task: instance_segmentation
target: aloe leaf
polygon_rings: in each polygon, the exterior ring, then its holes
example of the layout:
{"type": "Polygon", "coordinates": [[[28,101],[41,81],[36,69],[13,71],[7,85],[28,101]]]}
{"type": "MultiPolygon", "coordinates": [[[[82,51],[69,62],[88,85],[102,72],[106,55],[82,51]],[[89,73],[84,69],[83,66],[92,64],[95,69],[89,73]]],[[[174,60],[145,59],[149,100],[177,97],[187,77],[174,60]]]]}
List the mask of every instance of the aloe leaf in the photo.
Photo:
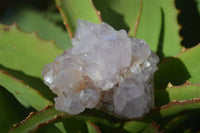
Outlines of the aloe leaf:
{"type": "Polygon", "coordinates": [[[82,113],[78,115],[73,115],[75,116],[68,117],[63,121],[64,125],[65,128],[67,132],[80,132],[87,133],[88,131],[87,127],[86,122],[89,121],[93,123],[100,128],[101,132],[106,133],[114,132],[115,133],[128,133],[123,129],[121,128],[122,124],[123,124],[121,119],[114,117],[98,110],[87,110],[82,113]]]}
{"type": "Polygon", "coordinates": [[[200,71],[200,59],[199,61],[200,53],[200,44],[190,49],[187,49],[176,56],[178,57],[171,58],[167,58],[160,62],[159,67],[158,71],[155,74],[155,86],[157,89],[161,89],[166,88],[166,87],[169,82],[173,85],[180,85],[186,82],[187,80],[192,83],[199,83],[200,79],[200,75],[199,77],[200,71]]]}
{"type": "Polygon", "coordinates": [[[0,86],[0,103],[1,107],[0,114],[0,132],[3,133],[8,133],[13,124],[25,118],[27,115],[29,111],[30,110],[25,109],[13,96],[13,95],[9,93],[6,89],[0,86]]]}
{"type": "Polygon", "coordinates": [[[47,105],[53,105],[53,103],[49,101],[45,98],[37,91],[30,87],[22,81],[19,80],[13,77],[4,71],[0,70],[0,85],[4,87],[11,93],[15,96],[18,101],[26,107],[32,106],[33,107],[38,110],[44,109],[43,108],[47,105]]]}
{"type": "Polygon", "coordinates": [[[57,48],[52,42],[43,40],[40,38],[34,33],[26,33],[19,30],[15,24],[10,26],[8,26],[0,24],[0,64],[8,68],[20,71],[22,71],[26,74],[31,76],[40,78],[42,79],[41,71],[44,66],[48,63],[54,60],[55,57],[63,52],[63,50],[57,48]]]}
{"type": "MultiPolygon", "coordinates": [[[[197,114],[199,114],[199,110],[193,110],[195,111],[190,111],[182,113],[176,117],[171,121],[167,124],[165,126],[165,131],[166,133],[175,132],[181,132],[179,131],[184,130],[183,126],[184,122],[189,121],[187,120],[193,117],[198,117],[197,114]]],[[[193,124],[195,123],[195,121],[192,123],[190,124],[193,124]]],[[[187,127],[184,128],[187,129],[187,127]]]]}
{"type": "Polygon", "coordinates": [[[24,120],[19,123],[15,124],[11,130],[10,129],[10,133],[19,133],[32,132],[37,130],[43,126],[45,126],[46,125],[60,120],[64,117],[69,116],[66,114],[61,112],[54,109],[54,107],[50,106],[48,106],[46,107],[40,111],[36,112],[34,112],[30,113],[28,117],[24,120]]]}
{"type": "Polygon", "coordinates": [[[161,12],[162,20],[160,33],[159,40],[159,44],[157,49],[157,53],[162,52],[166,56],[173,56],[178,54],[181,50],[181,38],[179,34],[180,28],[179,24],[178,23],[177,17],[178,15],[178,11],[175,6],[175,0],[161,0],[163,1],[159,1],[161,12]],[[162,15],[162,11],[163,9],[163,13],[162,15]]]}
{"type": "Polygon", "coordinates": [[[129,30],[129,27],[133,27],[135,26],[135,22],[137,18],[137,16],[139,16],[140,7],[142,6],[141,1],[142,0],[125,0],[127,1],[121,0],[94,0],[94,3],[97,9],[100,10],[101,14],[102,20],[113,26],[114,28],[118,30],[122,29],[129,30]]]}
{"type": "Polygon", "coordinates": [[[67,133],[66,129],[64,127],[63,122],[59,122],[54,124],[61,132],[62,133],[67,133]]]}
{"type": "MultiPolygon", "coordinates": [[[[190,115],[180,115],[176,117],[174,118],[176,119],[174,119],[166,125],[167,130],[166,128],[165,131],[167,133],[173,132],[172,131],[176,132],[179,131],[180,133],[180,130],[179,125],[180,127],[182,123],[186,120],[187,120],[188,117],[190,117],[190,115]]],[[[190,114],[192,114],[191,111],[190,114]]]]}
{"type": "Polygon", "coordinates": [[[160,89],[165,89],[167,87],[168,83],[171,83],[173,85],[181,85],[185,83],[190,77],[190,74],[186,68],[184,64],[180,59],[176,58],[164,58],[159,65],[159,67],[158,71],[155,72],[154,79],[155,88],[160,89]]]}
{"type": "Polygon", "coordinates": [[[130,132],[140,132],[144,130],[152,121],[154,121],[160,124],[165,123],[169,121],[171,117],[174,118],[174,116],[175,116],[185,111],[193,110],[196,109],[200,109],[200,100],[199,98],[195,98],[195,99],[183,101],[176,101],[170,102],[170,103],[159,108],[152,109],[150,113],[145,116],[146,117],[139,119],[141,120],[133,120],[126,123],[125,122],[124,129],[130,132]]]}
{"type": "MultiPolygon", "coordinates": [[[[121,128],[122,124],[117,122],[113,122],[109,117],[107,117],[108,115],[100,113],[99,111],[88,110],[78,115],[68,115],[64,113],[60,115],[58,115],[59,119],[61,116],[63,125],[65,131],[68,132],[78,132],[87,133],[88,131],[86,123],[88,121],[90,121],[96,125],[101,129],[103,133],[108,133],[113,132],[118,133],[127,133],[126,131],[121,128]]],[[[55,110],[54,107],[48,107],[52,109],[47,109],[53,111],[55,110]]],[[[55,123],[57,120],[51,122],[54,123],[58,127],[57,124],[59,123],[55,123]]],[[[38,123],[40,123],[40,119],[38,119],[38,123]]],[[[37,130],[40,129],[40,125],[37,129],[37,130]]],[[[44,125],[48,125],[50,123],[48,123],[44,125]]],[[[18,124],[21,126],[23,125],[18,124]]]]}
{"type": "MultiPolygon", "coordinates": [[[[181,49],[179,33],[179,26],[177,22],[177,15],[178,13],[176,9],[174,4],[175,4],[174,0],[163,0],[158,2],[157,0],[153,0],[151,1],[147,0],[143,0],[143,9],[141,15],[138,28],[136,26],[137,30],[136,37],[139,38],[144,39],[150,46],[152,50],[157,52],[157,53],[160,57],[165,56],[173,56],[179,53],[181,49]]],[[[131,30],[135,30],[135,28],[131,30]]]]}
{"type": "Polygon", "coordinates": [[[129,31],[129,35],[135,36],[137,31],[137,26],[138,26],[141,15],[143,8],[143,0],[130,0],[126,1],[120,0],[115,0],[115,2],[111,0],[110,3],[111,9],[112,9],[118,13],[120,14],[124,14],[124,20],[126,24],[127,24],[129,28],[131,27],[135,27],[135,28],[132,32],[132,30],[129,31]]]}
{"type": "Polygon", "coordinates": [[[143,0],[142,5],[142,10],[140,9],[139,15],[138,17],[130,28],[130,30],[129,32],[131,36],[134,36],[138,38],[143,39],[148,43],[153,51],[156,51],[159,43],[159,39],[161,27],[162,21],[162,16],[160,7],[159,3],[155,0],[150,0],[152,1],[147,0],[143,0]]]}
{"type": "Polygon", "coordinates": [[[9,69],[1,65],[0,66],[0,70],[7,72],[10,76],[11,75],[17,79],[22,81],[24,82],[32,88],[36,89],[38,91],[49,100],[52,101],[53,101],[53,100],[55,96],[54,92],[53,94],[52,91],[48,88],[49,87],[45,85],[42,79],[35,77],[33,77],[22,72],[23,71],[18,71],[11,69],[9,69]]]}
{"type": "MultiPolygon", "coordinates": [[[[14,96],[20,103],[26,107],[30,107],[30,106],[37,110],[41,110],[42,109],[46,106],[48,105],[52,105],[54,104],[50,101],[49,101],[44,97],[36,90],[35,90],[28,85],[24,82],[15,78],[4,71],[0,70],[0,86],[2,86],[6,88],[10,93],[14,95],[14,96]]],[[[62,127],[59,123],[58,123],[56,125],[61,131],[62,127]]],[[[56,129],[54,128],[50,128],[54,131],[56,131],[56,129]]],[[[20,121],[22,119],[21,117],[20,121]]]]}
{"type": "Polygon", "coordinates": [[[183,52],[178,55],[178,57],[184,64],[186,68],[190,75],[189,82],[194,83],[199,83],[200,79],[200,58],[199,60],[200,56],[200,44],[192,48],[188,49],[187,49],[183,52]]]}
{"type": "Polygon", "coordinates": [[[100,129],[94,124],[92,122],[88,121],[87,120],[86,125],[87,123],[88,133],[101,133],[100,129]]]}
{"type": "Polygon", "coordinates": [[[179,27],[177,19],[178,12],[175,7],[175,0],[163,0],[158,2],[157,0],[129,0],[123,1],[125,0],[104,0],[103,2],[100,0],[95,1],[97,7],[102,13],[102,19],[118,29],[129,27],[129,35],[140,39],[144,39],[150,46],[153,51],[157,53],[160,57],[165,56],[173,56],[179,53],[181,50],[179,31],[179,27]],[[121,27],[118,26],[121,25],[121,27]]]}
{"type": "Polygon", "coordinates": [[[62,119],[64,130],[66,130],[66,132],[88,132],[86,122],[89,121],[90,121],[102,129],[102,132],[108,133],[112,132],[127,133],[124,129],[121,128],[122,124],[117,122],[114,122],[114,124],[110,118],[111,117],[107,117],[108,115],[107,114],[103,114],[92,110],[88,110],[83,113],[79,115],[69,115],[65,113],[58,111],[52,106],[50,106],[40,111],[35,113],[40,115],[31,115],[21,122],[15,125],[14,126],[11,131],[16,133],[19,132],[25,132],[39,130],[43,126],[47,126],[51,123],[52,125],[54,122],[57,127],[57,124],[59,123],[55,123],[61,120],[62,119]],[[31,125],[29,128],[28,125],[31,125]]]}
{"type": "Polygon", "coordinates": [[[182,101],[192,99],[198,97],[200,97],[200,84],[195,84],[185,83],[185,84],[178,86],[169,86],[165,89],[157,90],[156,88],[155,93],[155,105],[157,106],[161,106],[167,104],[172,101],[175,100],[182,101]]]}
{"type": "Polygon", "coordinates": [[[57,6],[63,18],[64,23],[67,29],[70,36],[70,37],[74,37],[73,36],[75,32],[75,29],[77,25],[77,19],[82,19],[93,22],[94,23],[98,23],[98,25],[101,21],[100,13],[97,11],[93,4],[92,0],[59,0],[55,0],[57,6]]]}
{"type": "MultiPolygon", "coordinates": [[[[64,49],[68,48],[72,46],[71,43],[68,33],[62,29],[63,28],[53,23],[44,17],[43,13],[39,12],[40,11],[33,10],[29,8],[23,7],[19,7],[21,8],[13,8],[7,11],[4,15],[0,20],[0,22],[4,23],[5,24],[10,25],[16,22],[18,24],[19,28],[23,30],[23,31],[30,32],[36,31],[40,37],[46,40],[55,40],[55,44],[60,48],[64,49]]],[[[58,13],[57,15],[59,15],[58,13]]]]}

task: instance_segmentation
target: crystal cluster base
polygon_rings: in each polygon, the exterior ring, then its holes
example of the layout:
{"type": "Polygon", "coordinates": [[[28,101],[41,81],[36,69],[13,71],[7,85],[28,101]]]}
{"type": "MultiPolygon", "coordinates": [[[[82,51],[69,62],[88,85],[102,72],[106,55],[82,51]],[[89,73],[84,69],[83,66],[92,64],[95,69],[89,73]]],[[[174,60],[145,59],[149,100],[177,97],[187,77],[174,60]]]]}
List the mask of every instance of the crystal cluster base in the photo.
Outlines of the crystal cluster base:
{"type": "Polygon", "coordinates": [[[145,41],[134,38],[130,38],[124,30],[117,31],[107,24],[103,23],[99,25],[83,20],[78,20],[78,25],[75,36],[72,40],[73,48],[70,48],[61,55],[57,57],[53,63],[48,64],[43,68],[42,73],[45,83],[58,97],[55,98],[55,105],[56,109],[67,112],[70,114],[78,114],[82,112],[87,108],[91,109],[93,108],[106,110],[109,112],[118,116],[130,119],[140,117],[149,112],[150,108],[152,108],[154,102],[153,83],[153,77],[154,73],[157,69],[158,57],[150,49],[145,41]]]}

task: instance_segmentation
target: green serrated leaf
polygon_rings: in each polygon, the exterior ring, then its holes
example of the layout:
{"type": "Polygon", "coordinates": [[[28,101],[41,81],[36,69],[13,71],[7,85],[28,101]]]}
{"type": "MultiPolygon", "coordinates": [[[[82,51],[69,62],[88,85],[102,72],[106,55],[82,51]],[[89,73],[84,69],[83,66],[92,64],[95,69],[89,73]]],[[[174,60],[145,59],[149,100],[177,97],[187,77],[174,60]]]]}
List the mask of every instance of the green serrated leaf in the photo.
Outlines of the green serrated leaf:
{"type": "Polygon", "coordinates": [[[150,0],[143,0],[142,5],[142,10],[139,12],[141,12],[138,17],[139,18],[132,23],[138,24],[135,26],[136,25],[132,25],[130,28],[130,35],[134,36],[137,38],[144,39],[150,46],[150,47],[154,52],[157,51],[158,46],[159,42],[159,40],[162,24],[162,18],[161,9],[158,1],[154,0],[148,1],[150,0]]]}
{"type": "Polygon", "coordinates": [[[115,133],[128,133],[123,129],[121,128],[123,120],[122,120],[118,118],[118,119],[114,117],[97,110],[87,110],[82,113],[81,114],[68,117],[67,118],[63,120],[63,124],[67,132],[81,132],[85,133],[89,132],[87,130],[86,122],[89,121],[93,123],[100,128],[101,132],[106,133],[114,132],[115,133]]]}
{"type": "Polygon", "coordinates": [[[127,1],[121,0],[93,0],[95,5],[100,12],[101,12],[102,20],[113,26],[116,30],[124,29],[128,31],[129,29],[129,27],[134,27],[135,25],[134,21],[135,22],[136,21],[139,11],[139,9],[141,5],[140,0],[125,0],[127,1]]]}
{"type": "Polygon", "coordinates": [[[43,126],[47,125],[48,124],[55,122],[59,120],[61,120],[61,118],[68,116],[68,115],[59,111],[55,110],[55,108],[50,106],[49,106],[47,107],[46,107],[42,110],[37,112],[31,113],[29,115],[26,119],[19,123],[14,125],[12,129],[11,128],[10,133],[23,133],[32,132],[36,130],[37,130],[43,126]]]}
{"type": "Polygon", "coordinates": [[[192,48],[186,50],[180,54],[179,53],[178,57],[184,64],[186,68],[190,75],[189,82],[194,83],[199,83],[200,79],[200,75],[199,77],[200,73],[200,44],[192,48]]]}
{"type": "Polygon", "coordinates": [[[153,121],[155,121],[161,125],[161,124],[165,124],[173,119],[174,117],[183,112],[186,111],[197,109],[200,109],[200,100],[199,98],[195,98],[197,99],[188,100],[180,102],[178,101],[174,101],[168,104],[163,106],[160,108],[156,108],[152,110],[151,111],[150,113],[145,116],[145,117],[140,120],[135,120],[127,122],[124,126],[124,129],[130,132],[135,132],[133,133],[141,132],[153,121]]]}
{"type": "MultiPolygon", "coordinates": [[[[141,14],[141,12],[143,8],[143,1],[141,0],[129,0],[125,1],[121,0],[110,0],[110,4],[111,8],[112,9],[118,13],[121,14],[125,15],[124,16],[124,18],[123,18],[125,22],[128,26],[129,28],[132,27],[136,27],[139,21],[141,14]]],[[[133,34],[137,34],[133,32],[135,31],[131,31],[130,30],[129,35],[136,36],[133,34]]]]}
{"type": "MultiPolygon", "coordinates": [[[[177,15],[178,13],[176,9],[174,4],[174,0],[163,0],[158,2],[157,0],[150,0],[152,1],[147,0],[143,0],[143,9],[141,15],[138,28],[136,26],[137,30],[136,37],[142,39],[144,39],[150,46],[153,51],[157,52],[157,53],[160,57],[165,56],[173,56],[179,53],[181,49],[179,33],[179,27],[177,21],[177,15]]],[[[135,27],[134,29],[131,30],[135,30],[135,27]]]]}
{"type": "Polygon", "coordinates": [[[27,115],[29,110],[25,109],[21,104],[17,102],[15,98],[7,91],[2,87],[0,85],[0,103],[1,107],[0,114],[0,132],[3,133],[8,133],[8,132],[12,126],[12,125],[21,120],[27,115]]]}
{"type": "Polygon", "coordinates": [[[181,85],[185,83],[190,77],[190,74],[186,68],[184,64],[180,59],[176,58],[165,58],[167,59],[163,59],[159,65],[159,67],[158,71],[155,72],[154,79],[155,88],[158,89],[165,89],[167,86],[169,82],[173,85],[181,85]]]}
{"type": "Polygon", "coordinates": [[[178,86],[174,86],[170,87],[169,86],[165,89],[157,90],[156,88],[155,93],[155,106],[161,106],[167,104],[172,101],[175,100],[182,101],[192,99],[198,97],[200,97],[200,84],[192,84],[186,83],[186,84],[178,86]]]}
{"type": "Polygon", "coordinates": [[[58,120],[62,119],[64,130],[66,130],[66,132],[83,132],[83,133],[87,132],[87,127],[85,122],[88,121],[90,121],[96,125],[101,129],[103,133],[108,133],[112,132],[119,133],[126,133],[128,132],[121,128],[122,124],[123,123],[111,122],[113,121],[111,120],[116,121],[116,117],[115,119],[111,119],[108,115],[100,113],[99,111],[88,110],[78,115],[69,115],[65,113],[55,110],[56,109],[52,106],[44,109],[43,110],[36,113],[37,115],[39,112],[39,116],[35,116],[37,117],[31,115],[21,122],[17,124],[13,127],[12,131],[17,132],[30,131],[34,131],[40,129],[43,124],[45,126],[49,124],[49,122],[54,123],[58,122],[58,120]],[[29,123],[32,126],[28,127],[29,123]]]}
{"type": "MultiPolygon", "coordinates": [[[[163,15],[162,12],[161,10],[162,18],[162,21],[160,33],[159,39],[159,43],[158,47],[160,46],[164,55],[167,56],[173,56],[178,54],[181,50],[181,39],[179,33],[180,29],[177,18],[178,14],[178,11],[175,6],[175,0],[161,0],[160,2],[159,0],[160,8],[162,11],[163,9],[163,15]],[[163,36],[163,40],[162,38],[163,36]]],[[[159,50],[159,49],[157,49],[157,53],[161,52],[159,50]]]]}
{"type": "Polygon", "coordinates": [[[109,0],[105,1],[95,0],[96,5],[98,9],[102,12],[102,19],[118,29],[126,28],[127,26],[130,28],[129,35],[140,39],[144,39],[150,46],[153,51],[157,53],[160,57],[165,56],[173,56],[179,53],[181,50],[179,31],[179,26],[177,21],[177,17],[178,13],[176,9],[174,4],[175,4],[174,0],[163,0],[158,2],[157,0],[109,0]]]}
{"type": "Polygon", "coordinates": [[[53,101],[53,100],[55,96],[55,94],[48,88],[49,87],[45,85],[42,79],[35,77],[33,77],[29,75],[24,74],[22,71],[18,71],[11,69],[9,69],[1,65],[0,66],[0,70],[2,70],[6,72],[10,75],[11,75],[17,79],[22,81],[24,82],[32,88],[36,89],[38,91],[49,100],[52,101],[53,101]]]}
{"type": "Polygon", "coordinates": [[[64,23],[67,29],[70,36],[73,37],[74,33],[75,33],[75,29],[77,25],[77,21],[78,19],[82,19],[93,22],[94,23],[98,23],[98,25],[101,21],[100,15],[96,9],[95,8],[93,4],[92,0],[59,0],[55,0],[56,4],[58,8],[58,9],[62,15],[64,23]]]}
{"type": "Polygon", "coordinates": [[[44,66],[48,63],[54,60],[55,57],[63,52],[63,50],[57,48],[52,42],[43,40],[42,39],[37,37],[38,36],[34,33],[26,33],[19,30],[16,26],[17,25],[8,26],[0,24],[0,64],[8,68],[20,71],[22,71],[26,74],[30,75],[31,76],[38,77],[42,79],[41,71],[44,66]]]}
{"type": "Polygon", "coordinates": [[[189,119],[190,118],[194,116],[198,113],[199,113],[199,110],[194,110],[196,111],[191,111],[185,112],[176,117],[171,121],[167,124],[166,124],[164,128],[165,128],[165,132],[167,133],[176,132],[181,132],[182,129],[183,131],[183,126],[182,128],[183,123],[189,119]]]}
{"type": "Polygon", "coordinates": [[[38,110],[44,109],[43,108],[47,105],[53,105],[53,103],[49,101],[45,98],[37,91],[30,87],[22,81],[19,80],[13,77],[4,71],[1,71],[0,69],[0,85],[6,88],[10,93],[14,95],[17,100],[26,107],[32,106],[34,108],[38,110]]]}
{"type": "Polygon", "coordinates": [[[64,127],[63,122],[59,122],[54,124],[61,132],[62,133],[67,133],[66,129],[64,127]]]}
{"type": "Polygon", "coordinates": [[[88,133],[101,133],[100,129],[94,124],[92,122],[88,121],[87,120],[86,125],[87,123],[88,133]]]}
{"type": "Polygon", "coordinates": [[[56,25],[47,19],[46,20],[44,16],[42,13],[32,9],[24,7],[19,7],[21,8],[15,8],[11,10],[8,10],[0,20],[2,23],[9,25],[13,24],[15,22],[18,24],[19,28],[23,30],[23,31],[30,32],[36,31],[40,37],[46,40],[55,40],[55,44],[60,48],[65,49],[71,47],[71,42],[67,32],[62,29],[63,28],[56,25]]]}
{"type": "Polygon", "coordinates": [[[166,88],[166,87],[169,82],[173,85],[180,85],[186,82],[187,80],[192,83],[199,83],[200,79],[200,59],[199,61],[200,55],[200,45],[198,45],[194,47],[186,50],[178,55],[177,57],[171,58],[167,58],[162,61],[159,65],[159,69],[158,70],[155,74],[155,86],[157,89],[161,89],[166,88]]]}

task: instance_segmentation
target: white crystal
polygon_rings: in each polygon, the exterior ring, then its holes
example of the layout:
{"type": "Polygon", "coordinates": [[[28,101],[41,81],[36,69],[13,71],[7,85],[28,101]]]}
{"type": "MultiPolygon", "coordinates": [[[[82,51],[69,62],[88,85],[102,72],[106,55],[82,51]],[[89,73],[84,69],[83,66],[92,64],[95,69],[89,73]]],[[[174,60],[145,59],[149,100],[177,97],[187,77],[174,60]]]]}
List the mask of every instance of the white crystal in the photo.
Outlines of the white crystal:
{"type": "Polygon", "coordinates": [[[55,99],[55,108],[59,110],[67,112],[70,114],[77,114],[83,112],[87,108],[105,109],[110,112],[118,116],[131,119],[143,116],[146,113],[148,113],[154,102],[153,95],[153,77],[154,73],[157,69],[158,57],[150,49],[145,41],[134,38],[130,38],[124,30],[117,31],[107,24],[103,23],[99,25],[83,20],[78,20],[78,25],[75,36],[72,40],[73,48],[70,48],[61,55],[56,58],[54,62],[47,65],[43,68],[42,73],[45,84],[47,84],[54,93],[59,96],[55,99]]]}
{"type": "Polygon", "coordinates": [[[83,89],[80,93],[80,98],[82,105],[83,105],[87,108],[93,108],[98,104],[100,97],[99,91],[98,93],[96,90],[87,88],[85,89],[83,89]]]}
{"type": "Polygon", "coordinates": [[[118,88],[116,90],[113,97],[114,103],[115,106],[118,112],[121,112],[124,108],[126,106],[126,102],[127,103],[138,97],[140,97],[145,93],[144,90],[144,86],[142,81],[137,77],[132,77],[134,78],[129,78],[125,79],[122,83],[120,83],[118,88]]]}

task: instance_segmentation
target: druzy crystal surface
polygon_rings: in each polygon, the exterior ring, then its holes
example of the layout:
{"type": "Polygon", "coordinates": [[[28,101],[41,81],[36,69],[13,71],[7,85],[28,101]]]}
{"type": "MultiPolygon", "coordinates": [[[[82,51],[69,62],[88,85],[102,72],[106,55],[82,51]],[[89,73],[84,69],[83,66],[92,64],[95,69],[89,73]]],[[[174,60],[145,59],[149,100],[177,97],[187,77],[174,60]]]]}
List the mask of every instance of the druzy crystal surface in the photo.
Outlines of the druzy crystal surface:
{"type": "Polygon", "coordinates": [[[134,38],[129,38],[125,30],[117,31],[107,24],[103,23],[99,25],[83,20],[78,20],[78,26],[74,37],[72,40],[73,48],[70,48],[61,55],[57,56],[54,62],[48,64],[43,68],[42,73],[45,83],[58,97],[55,98],[55,108],[59,110],[67,112],[70,114],[77,114],[82,112],[87,108],[91,109],[94,108],[104,110],[118,116],[130,119],[140,117],[147,113],[148,113],[154,102],[153,87],[153,77],[154,73],[157,69],[158,57],[150,49],[145,41],[134,38]]]}

